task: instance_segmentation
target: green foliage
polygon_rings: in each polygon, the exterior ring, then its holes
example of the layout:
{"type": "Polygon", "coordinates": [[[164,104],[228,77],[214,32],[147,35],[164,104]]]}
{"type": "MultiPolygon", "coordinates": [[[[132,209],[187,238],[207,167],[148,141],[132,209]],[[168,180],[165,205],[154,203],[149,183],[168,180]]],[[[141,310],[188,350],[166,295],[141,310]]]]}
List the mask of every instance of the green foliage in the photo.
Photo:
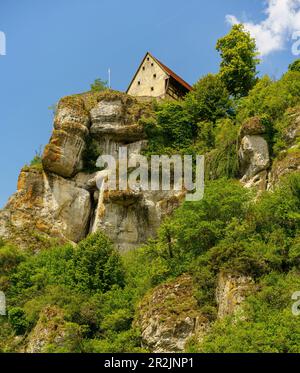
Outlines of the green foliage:
{"type": "Polygon", "coordinates": [[[257,54],[255,41],[248,32],[246,32],[243,25],[239,24],[240,25],[234,25],[228,35],[218,40],[216,48],[220,53],[222,59],[220,67],[220,76],[227,88],[230,94],[236,97],[241,97],[246,96],[256,83],[256,66],[260,61],[256,58],[257,54]]]}
{"type": "Polygon", "coordinates": [[[42,170],[43,169],[42,162],[42,146],[40,146],[39,150],[37,150],[35,151],[35,155],[33,159],[32,159],[30,163],[30,167],[34,168],[38,170],[42,170]]]}
{"type": "Polygon", "coordinates": [[[291,295],[300,288],[299,273],[290,271],[287,275],[273,273],[265,277],[260,281],[259,285],[261,289],[258,293],[248,298],[244,310],[244,317],[247,321],[240,319],[233,321],[233,317],[228,317],[215,323],[209,335],[205,337],[202,345],[195,348],[197,352],[248,353],[268,352],[283,353],[300,353],[300,327],[298,318],[292,314],[291,309],[292,302],[291,295]]]}
{"type": "Polygon", "coordinates": [[[141,339],[140,334],[138,330],[133,329],[131,330],[125,331],[118,333],[112,333],[108,338],[104,339],[97,339],[89,340],[85,341],[84,348],[84,352],[93,353],[133,353],[148,352],[140,347],[141,343],[141,339]]]}
{"type": "Polygon", "coordinates": [[[219,119],[227,115],[232,106],[232,104],[226,86],[219,76],[219,75],[208,74],[208,75],[199,80],[194,86],[192,91],[185,97],[185,106],[193,122],[206,121],[210,121],[214,123],[219,119]]]}
{"type": "MultiPolygon", "coordinates": [[[[0,351],[13,352],[23,347],[24,339],[15,339],[16,334],[27,336],[40,319],[46,307],[55,306],[61,314],[59,327],[65,328],[66,341],[61,345],[51,341],[44,346],[46,352],[142,352],[140,331],[136,327],[136,314],[141,300],[150,289],[184,273],[190,273],[195,285],[194,294],[201,312],[211,323],[211,329],[201,344],[195,339],[190,341],[188,351],[195,352],[298,352],[300,344],[297,319],[292,316],[290,308],[291,293],[299,289],[300,243],[300,177],[298,172],[284,178],[274,191],[262,193],[254,199],[254,194],[232,179],[239,176],[238,153],[240,126],[251,117],[257,116],[266,129],[265,136],[273,156],[286,147],[286,132],[299,110],[300,100],[300,76],[298,60],[291,64],[288,72],[276,82],[266,76],[256,80],[255,43],[240,25],[235,25],[228,35],[218,41],[217,48],[222,55],[221,72],[216,75],[209,74],[196,83],[193,90],[181,102],[165,101],[153,104],[154,112],[140,120],[150,141],[145,154],[205,154],[206,178],[204,198],[197,202],[184,202],[171,216],[165,217],[156,237],[140,248],[120,256],[108,238],[101,232],[89,236],[77,245],[54,246],[42,241],[43,249],[36,253],[20,250],[0,239],[0,287],[7,295],[8,315],[0,320],[0,351]],[[250,276],[256,282],[241,311],[243,317],[229,316],[217,321],[216,286],[219,272],[250,276]]],[[[96,160],[100,153],[98,146],[91,138],[87,138],[83,159],[86,172],[94,172],[96,160]]],[[[90,88],[95,91],[106,89],[106,83],[98,79],[90,88]]],[[[37,153],[30,166],[41,169],[41,153],[37,153]]],[[[299,151],[296,147],[285,153],[299,151]]]]}
{"type": "Polygon", "coordinates": [[[285,136],[285,132],[290,123],[289,113],[300,105],[300,71],[292,70],[284,74],[282,78],[277,81],[273,81],[267,76],[262,77],[250,92],[248,96],[240,100],[237,115],[238,122],[242,123],[249,118],[254,116],[258,116],[262,118],[267,129],[266,139],[270,147],[270,154],[276,156],[286,145],[285,136]]]}
{"type": "MultiPolygon", "coordinates": [[[[263,194],[257,201],[253,201],[252,194],[235,181],[223,179],[207,182],[203,200],[196,202],[186,202],[164,221],[159,230],[158,237],[143,247],[120,257],[115,251],[110,241],[101,233],[91,235],[76,247],[67,245],[46,250],[30,256],[4,244],[0,249],[0,259],[9,284],[7,292],[9,314],[8,323],[4,323],[0,335],[5,340],[0,345],[0,349],[13,352],[17,347],[12,343],[14,333],[21,334],[27,333],[36,325],[43,308],[54,305],[63,311],[68,337],[63,345],[49,344],[44,347],[48,352],[142,352],[140,332],[133,325],[138,304],[149,289],[183,273],[190,272],[196,285],[194,293],[202,313],[212,324],[212,331],[200,346],[197,341],[191,341],[188,347],[190,351],[218,352],[223,350],[231,352],[262,351],[298,351],[299,341],[290,337],[290,331],[296,325],[287,308],[292,290],[298,290],[298,272],[300,261],[299,223],[300,191],[300,176],[296,173],[286,178],[274,192],[263,194]],[[247,301],[245,310],[248,322],[236,321],[229,317],[216,322],[217,308],[215,297],[216,280],[220,270],[253,276],[257,284],[247,301]],[[282,347],[275,341],[283,335],[282,347]],[[244,338],[248,339],[246,344],[240,343],[244,338]]],[[[217,141],[224,141],[219,133],[217,141]]]]}
{"type": "Polygon", "coordinates": [[[171,102],[165,102],[158,105],[156,109],[155,118],[151,118],[143,122],[144,127],[149,139],[148,154],[171,154],[179,151],[183,152],[186,148],[192,144],[196,130],[196,126],[191,121],[183,103],[173,101],[171,102]]]}
{"type": "Polygon", "coordinates": [[[229,178],[233,178],[237,176],[239,171],[238,150],[238,127],[233,121],[228,119],[218,121],[215,131],[215,148],[210,152],[206,156],[206,179],[216,179],[224,177],[229,178]]]}
{"type": "Polygon", "coordinates": [[[10,277],[14,272],[19,264],[26,259],[26,254],[14,246],[7,244],[3,240],[0,244],[0,289],[5,292],[8,288],[10,283],[10,277]]]}
{"type": "Polygon", "coordinates": [[[54,248],[48,251],[42,251],[38,255],[30,257],[26,262],[20,264],[18,271],[12,276],[14,296],[21,294],[26,290],[28,294],[37,292],[48,285],[64,285],[78,291],[85,291],[89,292],[98,291],[107,291],[112,285],[117,284],[122,286],[124,282],[124,275],[120,257],[113,247],[111,242],[100,232],[89,236],[76,247],[70,245],[54,248]]]}
{"type": "Polygon", "coordinates": [[[83,167],[85,172],[91,173],[95,172],[99,170],[96,166],[96,164],[97,160],[101,153],[101,152],[97,143],[96,140],[89,136],[88,136],[85,141],[85,147],[82,153],[83,167]]]}
{"type": "Polygon", "coordinates": [[[289,107],[293,107],[300,103],[300,72],[296,71],[290,71],[285,73],[281,79],[277,81],[273,81],[268,77],[266,76],[259,80],[255,87],[250,91],[248,96],[242,100],[239,110],[238,118],[242,121],[250,117],[258,115],[266,115],[273,121],[282,118],[285,112],[289,107]]]}
{"type": "Polygon", "coordinates": [[[288,68],[291,71],[295,71],[300,72],[300,59],[295,59],[297,60],[293,61],[294,62],[290,64],[288,68]]]}
{"type": "Polygon", "coordinates": [[[98,78],[94,80],[94,81],[90,86],[90,90],[93,92],[100,92],[105,90],[108,89],[108,85],[107,87],[108,82],[103,80],[99,78],[98,78]]]}
{"type": "Polygon", "coordinates": [[[8,314],[8,318],[10,323],[14,329],[17,335],[24,334],[28,326],[28,323],[26,319],[26,315],[24,310],[22,308],[18,307],[12,307],[11,309],[10,307],[8,314]]]}
{"type": "Polygon", "coordinates": [[[246,212],[247,208],[246,202],[249,200],[249,193],[235,182],[220,179],[207,184],[204,197],[201,201],[192,203],[186,202],[179,208],[175,212],[172,218],[166,220],[159,230],[157,242],[149,245],[149,250],[164,259],[166,267],[170,269],[168,274],[177,275],[188,269],[189,265],[194,258],[206,252],[217,244],[225,235],[226,228],[233,218],[242,219],[246,212]]]}
{"type": "Polygon", "coordinates": [[[100,232],[93,235],[88,236],[84,241],[80,242],[74,253],[73,264],[75,269],[74,274],[74,282],[79,289],[97,291],[106,291],[110,289],[112,285],[117,284],[120,286],[124,286],[124,273],[121,262],[120,256],[114,248],[110,240],[100,232]]]}

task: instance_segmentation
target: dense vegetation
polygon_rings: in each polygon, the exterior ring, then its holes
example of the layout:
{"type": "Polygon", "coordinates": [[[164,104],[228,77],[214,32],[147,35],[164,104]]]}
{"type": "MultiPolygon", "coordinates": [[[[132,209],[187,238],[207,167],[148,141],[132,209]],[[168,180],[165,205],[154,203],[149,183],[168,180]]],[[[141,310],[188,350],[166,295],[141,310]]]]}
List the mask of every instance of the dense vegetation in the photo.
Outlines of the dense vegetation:
{"type": "Polygon", "coordinates": [[[238,174],[237,147],[240,127],[249,117],[258,116],[268,129],[266,135],[274,161],[287,146],[285,132],[289,124],[288,114],[300,104],[300,71],[298,62],[293,63],[280,80],[274,81],[268,77],[256,78],[256,61],[254,43],[241,27],[234,27],[229,35],[219,41],[217,46],[223,57],[220,74],[205,76],[196,83],[192,92],[182,101],[156,103],[152,117],[142,120],[150,139],[147,154],[197,153],[207,154],[207,178],[204,198],[198,202],[184,202],[160,227],[157,238],[151,240],[143,247],[120,257],[111,243],[101,232],[89,236],[76,246],[68,245],[42,250],[37,253],[21,250],[1,240],[0,245],[0,286],[7,295],[8,317],[0,317],[0,351],[17,351],[22,345],[23,337],[27,336],[41,319],[41,312],[47,306],[57,306],[62,310],[66,324],[77,336],[62,346],[48,345],[44,350],[52,352],[137,352],[142,351],[139,331],[133,322],[139,302],[147,291],[183,273],[190,273],[197,285],[195,296],[203,314],[212,324],[211,330],[201,344],[194,340],[189,341],[188,352],[300,352],[300,333],[298,320],[291,312],[291,295],[300,288],[300,240],[299,236],[300,214],[300,174],[292,174],[284,178],[273,192],[266,192],[254,199],[254,192],[244,189],[235,178],[238,174]],[[216,279],[221,270],[252,276],[256,287],[244,303],[243,318],[233,321],[233,315],[220,320],[216,320],[217,308],[215,297],[216,279]],[[244,70],[233,76],[234,67],[228,56],[237,54],[239,42],[242,46],[244,70]],[[232,44],[233,36],[237,42],[232,44]]]}
{"type": "MultiPolygon", "coordinates": [[[[44,250],[35,255],[21,251],[2,242],[0,253],[1,275],[1,287],[6,291],[8,302],[8,318],[1,318],[1,350],[12,351],[17,347],[13,335],[27,335],[38,321],[40,313],[47,305],[58,305],[64,312],[65,320],[78,330],[80,337],[72,346],[72,351],[100,352],[119,351],[141,351],[139,332],[132,325],[137,304],[148,289],[188,271],[196,279],[197,287],[196,297],[204,315],[211,321],[215,320],[217,310],[214,297],[217,276],[221,269],[253,276],[259,288],[247,301],[247,322],[231,323],[229,318],[216,322],[202,346],[190,343],[190,350],[217,351],[300,351],[300,341],[296,334],[297,320],[291,313],[291,294],[299,289],[300,242],[298,233],[300,220],[300,175],[290,175],[274,193],[265,193],[258,202],[253,202],[251,193],[240,186],[237,182],[223,179],[208,182],[204,200],[193,203],[186,202],[161,226],[157,239],[150,241],[145,247],[121,257],[114,249],[109,240],[100,233],[89,236],[76,247],[70,245],[44,250]],[[241,342],[247,338],[247,344],[241,342]],[[225,327],[228,333],[223,333],[225,327]],[[274,342],[280,337],[280,342],[274,342]]],[[[68,344],[64,349],[60,347],[54,351],[70,351],[68,344]]]]}

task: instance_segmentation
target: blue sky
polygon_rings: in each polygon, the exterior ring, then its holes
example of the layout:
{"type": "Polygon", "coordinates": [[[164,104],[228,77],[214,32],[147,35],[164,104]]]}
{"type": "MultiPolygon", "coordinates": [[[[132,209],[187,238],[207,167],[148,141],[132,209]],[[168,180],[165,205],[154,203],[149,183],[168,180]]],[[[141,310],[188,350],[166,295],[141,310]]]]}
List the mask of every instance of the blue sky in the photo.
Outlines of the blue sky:
{"type": "MultiPolygon", "coordinates": [[[[226,15],[233,15],[240,21],[262,22],[267,16],[263,12],[267,4],[260,0],[153,0],[149,1],[135,0],[0,0],[0,30],[6,34],[6,56],[0,56],[0,123],[1,127],[0,148],[0,164],[1,180],[0,207],[6,203],[7,199],[16,189],[17,177],[22,166],[30,162],[39,146],[47,143],[51,134],[52,126],[52,114],[48,107],[55,103],[63,96],[88,90],[91,83],[97,76],[107,80],[107,69],[112,68],[112,88],[124,91],[147,49],[191,84],[204,74],[218,71],[219,58],[215,48],[216,40],[230,30],[230,26],[225,19],[226,15]]],[[[259,69],[262,74],[267,73],[273,77],[279,77],[294,58],[287,43],[283,50],[275,51],[266,55],[259,69]]]]}

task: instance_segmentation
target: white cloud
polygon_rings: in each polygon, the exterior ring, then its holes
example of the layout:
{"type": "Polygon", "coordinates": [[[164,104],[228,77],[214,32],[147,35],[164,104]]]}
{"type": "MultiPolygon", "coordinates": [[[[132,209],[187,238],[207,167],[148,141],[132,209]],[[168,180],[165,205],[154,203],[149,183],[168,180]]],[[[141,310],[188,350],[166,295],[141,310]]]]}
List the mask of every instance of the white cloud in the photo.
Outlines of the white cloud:
{"type": "Polygon", "coordinates": [[[266,17],[261,23],[255,23],[251,21],[247,22],[241,22],[233,15],[226,15],[226,21],[231,25],[239,23],[243,23],[246,28],[256,40],[257,46],[261,56],[266,56],[272,52],[279,51],[285,48],[287,41],[290,41],[294,32],[300,31],[300,0],[267,0],[265,13],[266,17]]]}

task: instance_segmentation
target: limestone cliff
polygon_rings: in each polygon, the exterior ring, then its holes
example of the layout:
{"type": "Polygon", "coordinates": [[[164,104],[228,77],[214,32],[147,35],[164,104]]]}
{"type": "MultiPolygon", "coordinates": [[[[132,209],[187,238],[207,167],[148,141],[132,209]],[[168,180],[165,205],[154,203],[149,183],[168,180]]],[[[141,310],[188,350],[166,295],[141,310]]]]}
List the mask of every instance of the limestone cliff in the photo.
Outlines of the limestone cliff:
{"type": "MultiPolygon", "coordinates": [[[[152,352],[181,352],[185,351],[188,341],[192,338],[196,339],[199,344],[205,335],[209,333],[211,321],[203,314],[194,294],[196,290],[196,285],[191,276],[186,273],[176,279],[165,284],[158,286],[147,294],[139,306],[135,323],[141,330],[143,345],[152,352]]],[[[254,289],[254,282],[252,278],[239,274],[220,272],[217,281],[215,289],[215,295],[217,307],[217,318],[221,319],[229,315],[237,315],[237,317],[242,317],[242,304],[245,299],[254,289]]]]}
{"type": "Polygon", "coordinates": [[[121,250],[127,250],[138,246],[154,234],[162,218],[178,205],[180,196],[170,192],[144,192],[140,190],[119,192],[114,190],[100,194],[95,182],[96,171],[95,164],[97,155],[108,154],[117,157],[120,145],[127,147],[129,156],[140,153],[148,142],[140,122],[141,117],[151,114],[151,104],[138,101],[134,98],[122,93],[109,91],[70,96],[61,99],[57,107],[52,135],[44,150],[41,167],[24,167],[20,173],[17,192],[11,197],[6,206],[0,213],[0,236],[15,242],[22,247],[30,246],[35,249],[45,245],[44,237],[55,237],[61,242],[78,242],[89,233],[101,229],[108,235],[121,250]]]}

